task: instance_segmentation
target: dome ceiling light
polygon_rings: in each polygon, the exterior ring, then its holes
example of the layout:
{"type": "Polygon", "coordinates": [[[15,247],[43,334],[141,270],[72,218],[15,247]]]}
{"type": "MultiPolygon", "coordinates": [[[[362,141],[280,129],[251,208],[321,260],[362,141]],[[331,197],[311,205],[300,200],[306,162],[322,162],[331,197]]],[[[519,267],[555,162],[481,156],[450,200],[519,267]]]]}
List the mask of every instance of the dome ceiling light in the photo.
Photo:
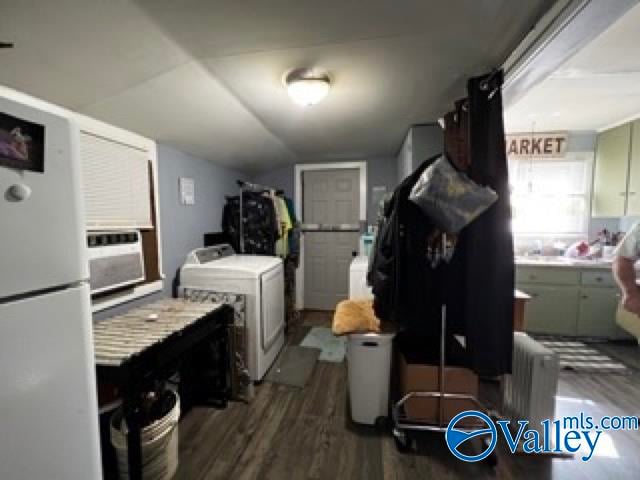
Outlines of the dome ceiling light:
{"type": "Polygon", "coordinates": [[[330,81],[329,76],[325,73],[319,73],[306,69],[299,69],[293,71],[286,75],[285,82],[289,95],[293,102],[301,106],[309,106],[317,104],[326,97],[330,89],[330,81]]]}

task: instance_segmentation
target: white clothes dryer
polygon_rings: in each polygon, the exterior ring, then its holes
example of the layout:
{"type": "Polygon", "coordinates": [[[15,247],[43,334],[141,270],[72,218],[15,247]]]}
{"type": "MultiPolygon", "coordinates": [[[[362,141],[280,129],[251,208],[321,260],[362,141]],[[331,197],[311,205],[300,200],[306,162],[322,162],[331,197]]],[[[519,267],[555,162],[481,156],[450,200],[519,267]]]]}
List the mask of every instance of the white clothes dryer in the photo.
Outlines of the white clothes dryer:
{"type": "Polygon", "coordinates": [[[217,292],[234,293],[246,295],[246,315],[248,342],[248,361],[249,375],[253,381],[261,381],[284,345],[285,337],[284,272],[282,260],[277,257],[257,255],[244,255],[236,254],[228,243],[194,250],[189,254],[180,272],[180,287],[217,292]]]}

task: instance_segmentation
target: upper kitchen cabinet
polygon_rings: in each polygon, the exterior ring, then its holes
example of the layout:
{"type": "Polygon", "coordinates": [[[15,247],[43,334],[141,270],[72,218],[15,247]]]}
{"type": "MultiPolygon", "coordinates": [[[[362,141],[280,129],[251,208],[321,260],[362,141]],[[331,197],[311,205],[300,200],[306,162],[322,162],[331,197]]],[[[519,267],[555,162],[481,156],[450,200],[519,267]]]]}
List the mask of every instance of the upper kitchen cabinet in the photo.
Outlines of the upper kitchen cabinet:
{"type": "Polygon", "coordinates": [[[598,137],[595,168],[592,212],[594,216],[601,216],[612,217],[625,215],[627,206],[627,184],[629,169],[629,154],[631,143],[631,124],[626,124],[601,133],[598,137]]]}
{"type": "Polygon", "coordinates": [[[444,139],[443,132],[438,124],[428,124],[426,125],[416,125],[411,127],[408,132],[397,158],[398,168],[398,182],[402,182],[402,180],[411,174],[423,161],[433,156],[443,152],[444,144],[444,139]]]}
{"type": "Polygon", "coordinates": [[[628,189],[627,215],[640,215],[640,120],[637,120],[631,124],[631,146],[628,189]]]}

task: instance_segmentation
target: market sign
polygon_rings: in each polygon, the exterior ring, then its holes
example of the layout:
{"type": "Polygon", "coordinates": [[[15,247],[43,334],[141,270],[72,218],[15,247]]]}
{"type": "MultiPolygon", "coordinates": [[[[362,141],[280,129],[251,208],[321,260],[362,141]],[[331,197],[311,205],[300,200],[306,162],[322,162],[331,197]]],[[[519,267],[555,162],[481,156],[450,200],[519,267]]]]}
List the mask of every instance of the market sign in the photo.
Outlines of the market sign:
{"type": "Polygon", "coordinates": [[[566,153],[568,136],[566,132],[548,132],[544,133],[527,134],[523,133],[509,134],[505,136],[506,144],[506,152],[508,157],[513,158],[560,157],[564,157],[566,153]]]}

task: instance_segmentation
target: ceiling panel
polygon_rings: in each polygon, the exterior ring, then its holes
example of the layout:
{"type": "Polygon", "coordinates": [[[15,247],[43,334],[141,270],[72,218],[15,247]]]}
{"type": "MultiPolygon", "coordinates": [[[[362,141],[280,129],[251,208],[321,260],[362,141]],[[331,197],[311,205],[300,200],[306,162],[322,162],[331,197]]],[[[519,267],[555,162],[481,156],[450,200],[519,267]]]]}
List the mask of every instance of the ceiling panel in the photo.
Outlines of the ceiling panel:
{"type": "Polygon", "coordinates": [[[0,83],[15,88],[69,108],[76,109],[122,91],[188,62],[190,58],[135,5],[125,0],[60,0],[52,1],[24,0],[18,1],[0,0],[0,35],[4,41],[15,42],[15,49],[0,51],[3,66],[0,72],[0,83]]]}
{"type": "Polygon", "coordinates": [[[508,131],[555,130],[598,130],[640,115],[640,56],[637,49],[640,44],[640,5],[632,9],[568,61],[552,75],[533,89],[505,113],[505,125],[508,131]]]}
{"type": "Polygon", "coordinates": [[[314,159],[342,159],[395,154],[410,124],[437,120],[465,90],[465,79],[500,64],[553,0],[454,0],[428,3],[423,0],[327,0],[320,2],[293,0],[109,0],[58,0],[54,2],[0,0],[2,40],[16,42],[16,49],[1,52],[0,83],[80,111],[226,165],[249,170],[265,170],[284,163],[314,159]],[[328,70],[335,82],[327,101],[306,110],[291,104],[280,79],[291,68],[314,66],[328,70]]]}
{"type": "Polygon", "coordinates": [[[640,5],[633,8],[598,37],[588,46],[574,56],[560,69],[556,75],[561,76],[578,76],[586,74],[615,73],[640,73],[640,56],[639,52],[640,40],[640,5]]]}
{"type": "Polygon", "coordinates": [[[524,132],[550,130],[595,130],[640,113],[640,74],[622,76],[618,75],[583,78],[553,78],[545,81],[543,86],[534,89],[522,100],[505,113],[505,128],[511,132],[524,132]]]}
{"type": "Polygon", "coordinates": [[[277,137],[273,135],[199,64],[192,62],[142,84],[83,109],[82,113],[107,121],[174,146],[199,157],[214,160],[220,164],[238,169],[255,170],[261,168],[265,162],[274,166],[293,161],[292,155],[277,137]]]}
{"type": "MultiPolygon", "coordinates": [[[[383,39],[352,42],[337,49],[333,46],[286,50],[213,59],[203,62],[225,85],[236,96],[300,158],[326,159],[394,155],[397,151],[409,124],[436,120],[449,106],[452,90],[457,93],[464,91],[465,75],[460,74],[460,63],[470,58],[463,52],[457,52],[458,65],[452,66],[450,59],[442,54],[430,38],[424,37],[419,49],[414,38],[397,37],[392,39],[383,39]],[[301,108],[291,102],[283,85],[283,74],[299,65],[317,66],[330,72],[333,86],[327,98],[319,104],[310,108],[301,108]],[[425,51],[431,51],[428,67],[421,61],[425,51]]],[[[471,60],[466,68],[476,68],[471,60]]]]}
{"type": "MultiPolygon", "coordinates": [[[[515,5],[507,0],[451,0],[444,2],[417,0],[325,0],[321,1],[295,0],[245,0],[241,1],[191,0],[135,0],[136,4],[162,29],[196,57],[201,58],[234,55],[272,50],[345,43],[355,40],[430,33],[434,37],[444,32],[465,28],[457,32],[460,38],[467,38],[478,30],[491,31],[491,41],[509,41],[509,37],[521,30],[519,23],[544,2],[528,0],[515,5]],[[486,28],[491,23],[496,29],[486,28]]],[[[481,48],[482,44],[477,42],[475,46],[481,48]]]]}
{"type": "MultiPolygon", "coordinates": [[[[465,94],[465,82],[469,76],[481,73],[501,63],[518,37],[512,30],[523,31],[530,19],[511,3],[491,2],[491,8],[486,8],[486,2],[449,2],[445,5],[425,2],[402,2],[416,7],[401,9],[402,14],[391,15],[390,20],[381,31],[400,32],[402,20],[407,22],[406,34],[302,48],[283,48],[273,51],[241,54],[204,59],[203,63],[265,124],[301,159],[359,158],[396,155],[409,125],[434,121],[451,107],[453,101],[465,94]],[[303,65],[329,71],[333,86],[327,99],[313,108],[301,109],[290,102],[281,80],[286,72],[303,65]]],[[[366,28],[361,15],[350,20],[355,31],[366,28]]],[[[345,2],[348,7],[361,2],[345,2]]],[[[348,10],[341,18],[350,15],[348,10]]],[[[388,7],[391,2],[381,2],[388,7]]]]}

